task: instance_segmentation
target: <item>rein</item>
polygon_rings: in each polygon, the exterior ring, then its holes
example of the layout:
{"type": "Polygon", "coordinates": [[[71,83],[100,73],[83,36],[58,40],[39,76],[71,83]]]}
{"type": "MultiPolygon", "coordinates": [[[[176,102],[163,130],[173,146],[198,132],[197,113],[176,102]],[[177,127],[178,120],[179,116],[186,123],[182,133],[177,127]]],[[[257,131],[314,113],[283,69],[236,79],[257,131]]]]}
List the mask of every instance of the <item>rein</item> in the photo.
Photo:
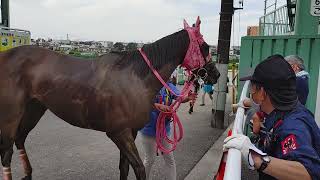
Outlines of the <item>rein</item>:
{"type": "Polygon", "coordinates": [[[149,67],[153,73],[165,88],[169,90],[170,92],[171,93],[176,96],[179,97],[183,96],[182,95],[178,95],[171,90],[171,89],[166,83],[161,76],[155,69],[152,65],[151,63],[145,54],[142,50],[143,49],[138,49],[144,60],[149,67]]]}
{"type": "MultiPolygon", "coordinates": [[[[143,58],[146,63],[149,67],[153,73],[165,88],[178,98],[175,102],[171,104],[168,111],[163,111],[159,109],[160,113],[157,120],[156,129],[156,135],[157,153],[159,149],[163,153],[167,154],[175,150],[178,142],[182,139],[183,135],[183,128],[179,118],[176,112],[182,102],[190,91],[193,86],[193,82],[190,80],[184,84],[181,95],[176,94],[167,84],[160,75],[154,68],[144,52],[140,48],[139,51],[143,58]],[[173,123],[173,139],[170,139],[166,131],[166,122],[169,118],[173,123]],[[167,144],[172,145],[171,148],[164,145],[165,140],[167,144]],[[177,127],[179,132],[179,136],[177,133],[177,127]]],[[[185,27],[185,29],[188,33],[190,41],[188,49],[183,61],[182,66],[188,69],[189,77],[193,73],[189,70],[194,70],[200,68],[197,73],[197,76],[199,76],[199,72],[204,69],[203,66],[207,63],[210,58],[210,54],[205,58],[203,57],[200,49],[200,45],[204,43],[203,37],[200,32],[200,22],[199,17],[197,21],[198,27],[196,28],[192,27],[185,27]],[[205,59],[202,61],[200,60],[205,59]]],[[[205,77],[207,74],[205,72],[205,77]]],[[[192,79],[192,77],[189,78],[192,79]]]]}
{"type": "Polygon", "coordinates": [[[169,111],[163,111],[159,109],[156,110],[160,111],[160,113],[157,120],[156,129],[156,133],[157,153],[159,149],[162,152],[167,154],[175,150],[179,141],[182,139],[184,133],[183,132],[183,127],[179,118],[177,114],[177,110],[180,106],[185,96],[190,90],[193,86],[191,81],[185,83],[182,92],[183,96],[178,97],[178,98],[174,103],[170,105],[170,107],[169,111]],[[173,125],[173,139],[170,139],[166,131],[166,123],[169,118],[172,121],[173,125]],[[173,146],[169,147],[164,146],[165,142],[173,146]]]}
{"type": "MultiPolygon", "coordinates": [[[[181,93],[180,95],[176,94],[167,84],[163,79],[161,76],[155,69],[145,54],[140,48],[139,51],[143,58],[146,63],[149,67],[153,73],[165,88],[178,98],[175,102],[170,105],[170,108],[168,112],[167,111],[163,111],[159,109],[160,113],[157,120],[156,129],[156,135],[157,151],[159,150],[162,152],[167,154],[175,150],[177,146],[177,143],[182,139],[183,135],[183,128],[179,118],[176,112],[182,102],[189,92],[193,85],[192,81],[189,81],[185,83],[181,93]],[[173,123],[173,139],[170,139],[166,131],[166,123],[167,119],[171,119],[173,123]],[[172,147],[170,148],[166,148],[164,144],[164,141],[168,142],[167,143],[172,145],[172,147]],[[177,133],[177,127],[178,128],[179,136],[177,133]]],[[[191,72],[189,72],[189,75],[191,75],[191,72]]]]}

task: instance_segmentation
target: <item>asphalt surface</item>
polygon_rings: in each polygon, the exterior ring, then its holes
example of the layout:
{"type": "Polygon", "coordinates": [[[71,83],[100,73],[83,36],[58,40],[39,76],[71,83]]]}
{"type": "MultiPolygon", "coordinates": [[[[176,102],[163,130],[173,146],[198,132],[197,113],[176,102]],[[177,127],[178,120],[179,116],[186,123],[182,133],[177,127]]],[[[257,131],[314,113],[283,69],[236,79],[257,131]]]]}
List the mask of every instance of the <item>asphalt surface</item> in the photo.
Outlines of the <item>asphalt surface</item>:
{"type": "MultiPolygon", "coordinates": [[[[26,142],[26,147],[33,169],[33,180],[40,180],[98,180],[102,179],[115,180],[119,179],[119,172],[118,168],[119,158],[119,151],[110,139],[108,139],[104,133],[91,130],[81,129],[70,125],[60,119],[50,112],[48,110],[33,131],[29,135],[26,142]]],[[[182,105],[178,113],[184,127],[185,134],[183,139],[179,144],[175,154],[178,179],[183,179],[207,151],[224,130],[215,129],[210,127],[210,121],[212,117],[211,104],[208,97],[206,106],[200,107],[200,96],[192,114],[188,114],[188,104],[182,105]]],[[[164,180],[163,166],[164,164],[162,157],[158,156],[151,173],[154,180],[164,180]]],[[[13,179],[20,179],[23,175],[22,169],[18,157],[17,152],[13,154],[12,167],[13,179]]],[[[136,143],[142,158],[144,153],[141,144],[140,136],[137,137],[136,143]]],[[[130,169],[129,179],[135,179],[132,169],[130,169]]]]}

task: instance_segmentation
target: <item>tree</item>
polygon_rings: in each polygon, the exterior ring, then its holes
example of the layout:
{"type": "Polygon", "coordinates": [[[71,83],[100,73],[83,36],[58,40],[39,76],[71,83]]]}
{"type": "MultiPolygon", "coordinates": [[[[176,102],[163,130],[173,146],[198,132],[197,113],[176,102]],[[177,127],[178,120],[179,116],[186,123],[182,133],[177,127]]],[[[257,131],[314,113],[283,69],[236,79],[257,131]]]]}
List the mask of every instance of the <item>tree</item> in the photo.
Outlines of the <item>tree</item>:
{"type": "Polygon", "coordinates": [[[125,47],[123,44],[124,43],[118,42],[116,42],[113,46],[113,51],[123,51],[125,47]]]}
{"type": "Polygon", "coordinates": [[[131,42],[132,43],[128,43],[127,47],[126,45],[126,50],[128,51],[132,51],[137,49],[137,43],[131,42]]]}

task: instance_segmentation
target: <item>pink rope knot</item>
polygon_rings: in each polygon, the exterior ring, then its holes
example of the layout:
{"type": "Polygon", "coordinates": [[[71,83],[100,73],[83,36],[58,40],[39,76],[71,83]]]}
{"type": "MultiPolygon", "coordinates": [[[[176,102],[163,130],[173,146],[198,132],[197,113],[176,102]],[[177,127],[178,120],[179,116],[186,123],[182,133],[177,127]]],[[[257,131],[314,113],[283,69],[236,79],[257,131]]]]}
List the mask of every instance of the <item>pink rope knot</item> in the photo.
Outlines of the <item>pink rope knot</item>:
{"type": "Polygon", "coordinates": [[[185,99],[189,92],[192,87],[193,87],[192,82],[186,82],[181,93],[182,95],[178,97],[178,99],[170,106],[170,110],[168,112],[157,109],[161,112],[160,113],[157,120],[156,129],[156,134],[157,152],[160,151],[163,153],[167,154],[175,150],[179,141],[183,138],[183,127],[179,118],[176,112],[183,100],[185,99]],[[173,136],[171,140],[169,136],[168,135],[166,129],[166,123],[168,119],[172,120],[173,126],[173,136]],[[164,144],[166,143],[172,146],[167,148],[164,144]]]}

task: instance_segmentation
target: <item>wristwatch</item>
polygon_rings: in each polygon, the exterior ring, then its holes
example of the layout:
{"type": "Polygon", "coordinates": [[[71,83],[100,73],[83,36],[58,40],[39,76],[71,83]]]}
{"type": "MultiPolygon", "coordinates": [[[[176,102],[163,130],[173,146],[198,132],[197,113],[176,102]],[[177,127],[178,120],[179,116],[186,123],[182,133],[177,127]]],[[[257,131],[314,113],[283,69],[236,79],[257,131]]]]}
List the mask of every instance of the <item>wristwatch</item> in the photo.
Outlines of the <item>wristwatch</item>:
{"type": "Polygon", "coordinates": [[[267,167],[271,160],[269,156],[265,155],[266,156],[261,156],[262,162],[259,169],[258,168],[258,172],[263,172],[266,168],[267,167]]]}

